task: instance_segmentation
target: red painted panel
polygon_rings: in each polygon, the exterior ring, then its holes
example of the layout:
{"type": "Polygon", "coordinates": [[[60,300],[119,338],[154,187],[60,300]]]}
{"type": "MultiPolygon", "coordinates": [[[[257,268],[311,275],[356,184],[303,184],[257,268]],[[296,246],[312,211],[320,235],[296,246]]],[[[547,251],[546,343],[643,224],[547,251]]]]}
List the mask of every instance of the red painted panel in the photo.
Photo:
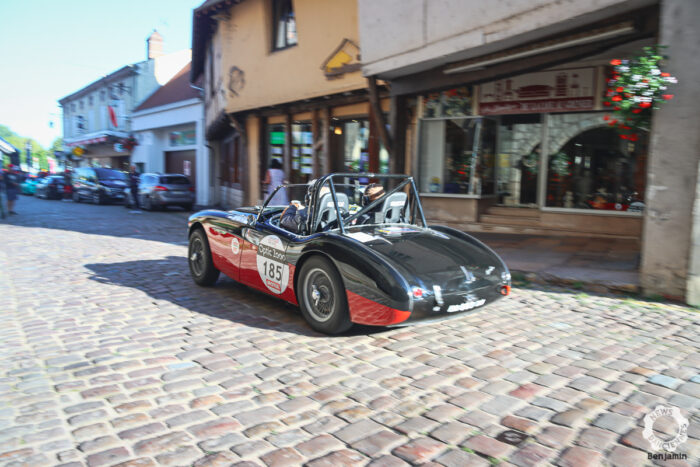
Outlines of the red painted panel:
{"type": "Polygon", "coordinates": [[[240,276],[240,282],[251,287],[255,288],[272,296],[278,297],[297,306],[298,304],[293,282],[295,270],[295,266],[288,263],[289,269],[289,278],[287,286],[281,294],[273,293],[264,283],[258,271],[257,262],[257,246],[246,240],[241,240],[241,247],[240,276]]]}
{"type": "Polygon", "coordinates": [[[233,239],[237,239],[239,246],[244,242],[239,238],[234,235],[211,226],[210,224],[205,226],[214,265],[215,267],[228,276],[235,280],[239,280],[240,247],[238,254],[234,254],[234,250],[231,246],[233,239]]]}
{"type": "Polygon", "coordinates": [[[387,306],[378,303],[347,290],[347,296],[351,322],[359,324],[383,326],[400,323],[408,319],[410,315],[410,311],[397,310],[387,306]]]}

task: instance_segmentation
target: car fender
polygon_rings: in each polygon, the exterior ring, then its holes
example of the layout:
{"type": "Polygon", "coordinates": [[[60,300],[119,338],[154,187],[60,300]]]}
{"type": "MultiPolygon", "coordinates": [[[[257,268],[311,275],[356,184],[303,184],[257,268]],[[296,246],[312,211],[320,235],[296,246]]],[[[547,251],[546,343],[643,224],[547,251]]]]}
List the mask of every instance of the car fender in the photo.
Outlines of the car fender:
{"type": "Polygon", "coordinates": [[[339,272],[347,294],[349,309],[352,321],[359,324],[383,325],[396,324],[408,318],[413,307],[410,285],[406,279],[389,261],[356,240],[333,233],[324,233],[312,236],[298,251],[298,257],[292,260],[297,265],[294,280],[296,290],[302,265],[311,256],[320,255],[329,259],[339,272]]]}

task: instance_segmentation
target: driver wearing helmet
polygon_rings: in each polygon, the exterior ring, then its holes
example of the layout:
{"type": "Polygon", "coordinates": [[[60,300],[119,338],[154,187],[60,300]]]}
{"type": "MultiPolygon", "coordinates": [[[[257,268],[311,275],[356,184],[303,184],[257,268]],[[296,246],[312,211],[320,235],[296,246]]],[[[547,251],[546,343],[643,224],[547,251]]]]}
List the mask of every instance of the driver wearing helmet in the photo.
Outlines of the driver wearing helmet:
{"type": "MultiPolygon", "coordinates": [[[[362,197],[362,209],[371,204],[371,203],[385,195],[384,187],[381,184],[373,183],[367,186],[362,197]]],[[[381,223],[385,220],[382,217],[382,207],[381,203],[370,210],[361,215],[357,220],[357,224],[376,224],[381,223]]]]}

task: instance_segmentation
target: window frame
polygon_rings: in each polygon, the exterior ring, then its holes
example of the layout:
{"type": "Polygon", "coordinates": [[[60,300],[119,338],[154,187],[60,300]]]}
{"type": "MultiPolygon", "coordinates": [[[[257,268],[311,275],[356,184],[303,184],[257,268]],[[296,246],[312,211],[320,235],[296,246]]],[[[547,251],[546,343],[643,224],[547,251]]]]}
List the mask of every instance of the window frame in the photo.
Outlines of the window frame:
{"type": "Polygon", "coordinates": [[[275,52],[285,50],[294,47],[298,44],[298,35],[296,31],[296,15],[293,0],[272,0],[272,16],[271,45],[271,52],[275,52]],[[285,46],[277,46],[279,35],[279,24],[282,17],[282,12],[286,12],[288,18],[291,11],[291,17],[294,18],[295,26],[295,37],[296,41],[293,43],[289,43],[287,36],[288,19],[284,21],[284,29],[283,33],[285,46]],[[288,13],[285,10],[285,5],[289,5],[288,13]]]}

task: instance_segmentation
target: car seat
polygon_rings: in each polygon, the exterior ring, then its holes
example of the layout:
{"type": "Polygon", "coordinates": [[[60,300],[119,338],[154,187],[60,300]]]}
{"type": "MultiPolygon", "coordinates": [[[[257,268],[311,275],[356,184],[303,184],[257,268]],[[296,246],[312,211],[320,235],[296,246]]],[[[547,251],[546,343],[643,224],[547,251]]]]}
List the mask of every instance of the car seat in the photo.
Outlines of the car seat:
{"type": "Polygon", "coordinates": [[[403,192],[397,192],[388,196],[384,201],[382,207],[382,215],[384,223],[397,223],[401,221],[401,217],[402,211],[407,200],[407,195],[403,192]]]}
{"type": "MultiPolygon", "coordinates": [[[[326,193],[319,199],[315,216],[314,222],[311,229],[311,233],[321,231],[330,223],[337,219],[337,214],[331,193],[326,193]]],[[[336,196],[341,214],[345,214],[348,212],[349,204],[349,200],[346,194],[337,192],[336,196]]]]}

